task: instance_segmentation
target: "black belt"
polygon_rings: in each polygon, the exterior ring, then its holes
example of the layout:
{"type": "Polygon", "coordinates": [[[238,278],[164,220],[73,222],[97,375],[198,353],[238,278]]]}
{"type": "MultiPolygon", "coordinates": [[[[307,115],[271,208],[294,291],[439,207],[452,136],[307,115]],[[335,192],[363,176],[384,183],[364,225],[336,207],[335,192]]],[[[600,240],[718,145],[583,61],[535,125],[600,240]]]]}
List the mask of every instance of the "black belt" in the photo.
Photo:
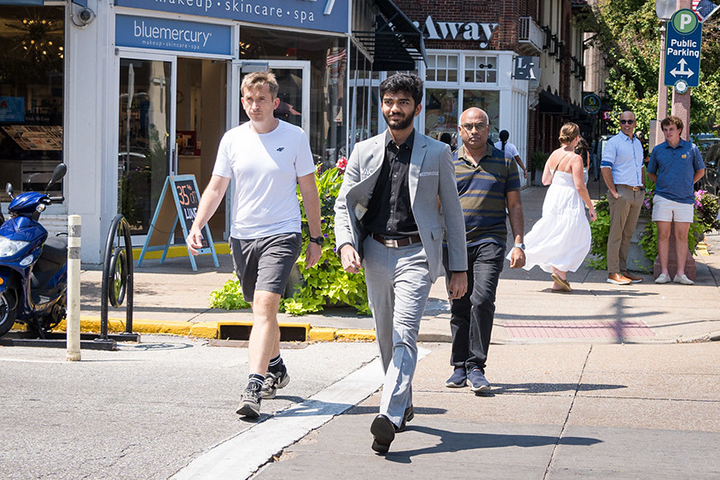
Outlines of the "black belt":
{"type": "Polygon", "coordinates": [[[418,235],[412,235],[403,237],[395,238],[386,237],[380,234],[372,233],[370,236],[375,240],[379,242],[387,247],[392,248],[396,248],[403,247],[417,243],[421,243],[421,237],[418,235]]]}
{"type": "Polygon", "coordinates": [[[645,190],[645,188],[640,186],[632,186],[621,184],[616,184],[616,187],[620,186],[623,187],[627,188],[635,192],[642,190],[645,190]]]}

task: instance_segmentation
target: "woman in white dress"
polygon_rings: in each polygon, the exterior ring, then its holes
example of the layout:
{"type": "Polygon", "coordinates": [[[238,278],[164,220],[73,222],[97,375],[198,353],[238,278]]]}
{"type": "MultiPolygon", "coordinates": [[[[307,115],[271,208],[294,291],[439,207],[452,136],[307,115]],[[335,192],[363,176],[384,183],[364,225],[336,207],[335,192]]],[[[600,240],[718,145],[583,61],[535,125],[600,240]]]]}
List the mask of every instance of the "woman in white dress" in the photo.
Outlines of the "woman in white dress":
{"type": "Polygon", "coordinates": [[[567,123],[561,127],[559,139],[562,146],[552,153],[545,164],[542,180],[544,185],[550,185],[543,204],[542,217],[525,237],[526,248],[525,253],[527,261],[524,267],[528,271],[536,265],[550,274],[554,282],[552,288],[554,292],[573,291],[566,277],[568,271],[576,271],[582,264],[591,247],[591,231],[585,212],[585,205],[588,209],[591,222],[596,219],[596,213],[584,181],[582,157],[574,152],[579,139],[579,126],[574,123],[567,123]]]}

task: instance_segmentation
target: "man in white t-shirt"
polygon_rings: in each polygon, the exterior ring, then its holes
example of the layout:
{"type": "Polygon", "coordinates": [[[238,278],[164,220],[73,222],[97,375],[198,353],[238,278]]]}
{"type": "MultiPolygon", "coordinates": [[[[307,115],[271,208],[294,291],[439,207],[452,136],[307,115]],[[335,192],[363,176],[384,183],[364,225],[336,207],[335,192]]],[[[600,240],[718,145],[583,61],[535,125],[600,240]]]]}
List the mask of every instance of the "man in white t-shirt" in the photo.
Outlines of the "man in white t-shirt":
{"type": "Polygon", "coordinates": [[[300,188],[308,221],[310,237],[305,260],[307,269],[316,264],[320,257],[323,240],[320,222],[320,204],[315,179],[315,168],[307,136],[302,129],[274,118],[273,113],[281,101],[277,97],[278,85],[274,75],[267,72],[252,72],[243,79],[241,87],[243,107],[250,121],[226,132],[220,143],[212,177],[201,198],[196,218],[187,238],[188,249],[195,256],[202,245],[202,229],[220,204],[230,182],[234,179],[233,214],[230,243],[235,270],[241,284],[244,298],[251,303],[254,320],[249,341],[249,379],[236,412],[241,416],[259,418],[261,398],[274,398],[278,388],[284,388],[290,380],[287,370],[280,356],[279,346],[280,334],[277,318],[279,304],[292,268],[300,253],[302,245],[300,209],[296,193],[296,185],[300,188]]]}
{"type": "Polygon", "coordinates": [[[509,159],[514,159],[517,164],[522,170],[524,173],[524,178],[527,178],[528,173],[526,168],[520,157],[519,151],[516,146],[508,141],[509,137],[509,132],[506,130],[502,130],[499,134],[499,141],[494,144],[495,148],[499,149],[505,153],[505,157],[509,159]]]}

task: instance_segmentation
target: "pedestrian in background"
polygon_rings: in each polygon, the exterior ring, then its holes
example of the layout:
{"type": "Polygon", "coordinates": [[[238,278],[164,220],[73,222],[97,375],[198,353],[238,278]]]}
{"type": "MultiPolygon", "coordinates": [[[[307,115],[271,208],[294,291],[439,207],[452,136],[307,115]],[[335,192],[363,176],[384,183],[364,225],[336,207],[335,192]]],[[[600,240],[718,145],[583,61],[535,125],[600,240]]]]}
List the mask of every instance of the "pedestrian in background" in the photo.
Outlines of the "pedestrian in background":
{"type": "Polygon", "coordinates": [[[508,158],[515,161],[519,167],[524,171],[523,175],[526,179],[528,173],[526,168],[520,157],[519,152],[516,146],[512,143],[508,142],[509,136],[509,132],[506,130],[502,130],[499,134],[499,141],[494,143],[494,147],[504,152],[507,157],[508,158]]]}
{"type": "MultiPolygon", "coordinates": [[[[509,256],[511,268],[521,268],[525,262],[523,239],[524,223],[520,191],[521,186],[513,159],[487,141],[490,130],[488,115],[484,110],[472,107],[461,113],[459,131],[463,146],[454,154],[455,175],[464,215],[468,265],[468,291],[463,297],[451,301],[451,323],[452,342],[451,361],[454,371],[445,384],[450,388],[462,388],[469,382],[472,391],[476,393],[489,391],[492,387],[484,375],[494,319],[496,292],[500,274],[503,268],[507,237],[506,210],[509,216],[514,242],[509,256]]],[[[448,260],[449,250],[445,249],[445,262],[448,278],[453,271],[448,260]]]]}
{"type": "Polygon", "coordinates": [[[683,123],[681,119],[675,116],[669,116],[660,122],[666,141],[656,146],[652,151],[647,170],[649,176],[656,184],[653,202],[652,220],[656,222],[658,234],[658,255],[661,266],[661,273],[654,281],[659,284],[667,283],[671,280],[668,268],[670,235],[673,225],[676,251],[677,271],[672,282],[687,285],[695,283],[685,275],[684,269],[688,251],[687,242],[689,227],[694,218],[694,184],[705,175],[705,166],[697,146],[681,138],[683,123]]]}
{"type": "Polygon", "coordinates": [[[542,179],[544,185],[549,185],[544,201],[541,218],[526,236],[526,263],[524,269],[529,270],[537,265],[544,271],[550,273],[553,280],[552,290],[557,292],[572,291],[566,275],[568,271],[574,272],[581,266],[590,249],[591,243],[591,233],[589,224],[585,214],[585,207],[588,208],[591,221],[596,220],[596,213],[583,179],[583,160],[575,151],[580,138],[578,125],[574,123],[566,123],[560,130],[559,140],[562,146],[553,152],[548,159],[545,166],[542,179]]]}
{"type": "Polygon", "coordinates": [[[379,135],[356,144],[349,159],[335,207],[335,230],[338,250],[344,270],[355,274],[364,267],[368,295],[385,375],[379,413],[371,423],[372,449],[379,453],[386,453],[395,437],[413,417],[412,381],[417,361],[417,336],[432,282],[442,273],[442,237],[448,238],[450,266],[449,295],[451,300],[462,297],[467,288],[463,217],[455,183],[450,146],[414,131],[413,120],[422,110],[423,82],[415,75],[398,73],[389,77],[380,84],[381,109],[389,129],[379,135]]]}
{"type": "Polygon", "coordinates": [[[575,153],[579,155],[582,159],[583,169],[584,183],[587,185],[589,178],[590,156],[589,150],[589,146],[587,142],[583,137],[579,137],[577,145],[575,148],[575,153]]]}
{"type": "Polygon", "coordinates": [[[454,144],[452,135],[448,132],[444,132],[439,136],[439,140],[444,143],[448,145],[453,149],[454,149],[454,144]]]}
{"type": "Polygon", "coordinates": [[[619,285],[625,285],[642,282],[642,277],[628,273],[627,261],[631,238],[635,230],[645,196],[644,179],[644,157],[642,143],[634,134],[636,119],[634,112],[625,111],[620,114],[620,132],[608,140],[604,146],[601,163],[601,172],[608,190],[608,198],[610,218],[610,227],[607,246],[607,263],[608,273],[607,282],[619,285]]]}
{"type": "Polygon", "coordinates": [[[274,75],[267,72],[253,72],[244,77],[241,85],[242,105],[250,120],[226,132],[220,143],[212,177],[201,198],[197,214],[186,240],[189,251],[195,256],[202,245],[202,229],[217,209],[232,179],[234,183],[233,216],[229,242],[236,274],[241,284],[243,296],[252,306],[253,322],[248,349],[248,381],[237,410],[238,415],[259,418],[261,398],[274,398],[278,388],[284,388],[290,380],[279,350],[280,331],[276,316],[290,273],[302,248],[301,215],[296,190],[299,185],[309,226],[310,239],[305,258],[306,268],[312,267],[319,260],[323,241],[320,222],[320,204],[315,179],[315,169],[308,139],[302,129],[275,118],[273,114],[281,101],[277,98],[278,84],[274,75]]]}

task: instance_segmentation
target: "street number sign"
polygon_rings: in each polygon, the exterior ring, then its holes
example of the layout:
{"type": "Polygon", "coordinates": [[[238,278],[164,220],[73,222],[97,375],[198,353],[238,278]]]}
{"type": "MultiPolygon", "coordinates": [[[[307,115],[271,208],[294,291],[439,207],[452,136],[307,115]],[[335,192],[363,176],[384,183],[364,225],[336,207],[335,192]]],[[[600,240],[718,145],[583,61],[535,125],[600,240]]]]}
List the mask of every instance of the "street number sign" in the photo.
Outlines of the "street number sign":
{"type": "Polygon", "coordinates": [[[687,89],[687,87],[697,87],[699,83],[702,25],[693,11],[689,9],[681,9],[673,15],[667,26],[667,34],[664,54],[665,54],[664,86],[677,86],[681,89],[687,89]]]}

